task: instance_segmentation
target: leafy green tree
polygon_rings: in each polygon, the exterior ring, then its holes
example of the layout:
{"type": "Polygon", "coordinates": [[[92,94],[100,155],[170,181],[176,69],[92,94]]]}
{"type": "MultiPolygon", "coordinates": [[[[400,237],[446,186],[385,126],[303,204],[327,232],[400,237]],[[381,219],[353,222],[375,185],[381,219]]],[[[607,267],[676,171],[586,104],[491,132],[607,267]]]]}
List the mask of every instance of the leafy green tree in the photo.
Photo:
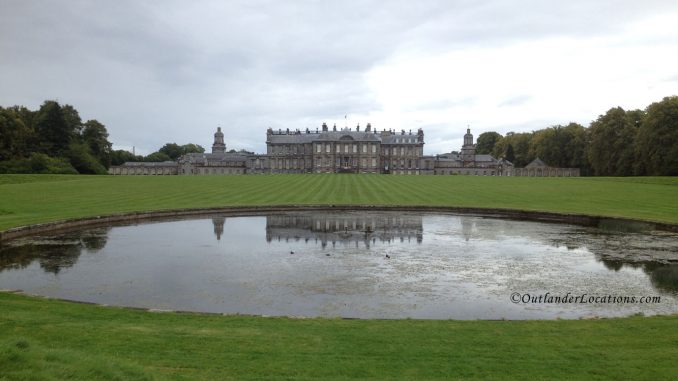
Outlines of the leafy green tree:
{"type": "Polygon", "coordinates": [[[182,154],[195,153],[204,153],[205,149],[201,146],[196,144],[190,143],[183,145],[181,147],[182,154]]]}
{"type": "Polygon", "coordinates": [[[646,115],[638,130],[636,150],[639,163],[637,171],[639,174],[656,175],[668,175],[673,176],[678,175],[678,96],[665,97],[662,101],[653,103],[646,108],[646,115]]]}
{"type": "Polygon", "coordinates": [[[5,160],[9,160],[21,157],[27,154],[30,141],[32,137],[32,133],[31,129],[27,127],[19,115],[12,108],[4,109],[0,107],[0,161],[5,160]]]}
{"type": "Polygon", "coordinates": [[[196,144],[190,143],[180,146],[175,143],[167,143],[158,151],[168,156],[172,160],[177,160],[181,156],[190,153],[204,153],[205,149],[201,146],[196,144]]]}
{"type": "Polygon", "coordinates": [[[505,153],[504,158],[510,162],[513,163],[515,159],[515,154],[513,148],[513,146],[509,143],[507,146],[505,153]]]}
{"type": "Polygon", "coordinates": [[[565,150],[566,138],[564,135],[562,126],[559,125],[539,130],[534,132],[533,138],[530,140],[529,147],[529,152],[531,157],[538,157],[550,166],[561,167],[567,167],[562,163],[567,160],[565,150]]]}
{"type": "Polygon", "coordinates": [[[111,143],[107,140],[108,134],[104,126],[94,119],[83,124],[78,112],[72,105],[61,106],[58,102],[49,100],[44,102],[38,111],[31,111],[24,107],[16,106],[8,108],[0,108],[0,161],[4,161],[3,172],[22,173],[72,173],[78,171],[82,173],[106,173],[105,167],[109,166],[111,143]]]}
{"type": "Polygon", "coordinates": [[[516,167],[523,167],[535,158],[530,155],[529,148],[533,133],[519,133],[509,132],[495,144],[493,151],[493,156],[498,157],[503,157],[507,151],[507,147],[511,145],[515,156],[512,162],[516,167]]]}
{"type": "Polygon", "coordinates": [[[41,153],[34,152],[27,158],[22,158],[0,162],[0,173],[25,173],[48,174],[78,174],[78,173],[65,158],[54,158],[41,153]]]}
{"type": "Polygon", "coordinates": [[[479,135],[476,146],[476,154],[491,154],[493,151],[496,144],[502,137],[502,135],[496,132],[493,131],[489,132],[485,132],[479,135]]]}
{"type": "Polygon", "coordinates": [[[24,137],[27,144],[24,151],[19,156],[25,157],[30,156],[31,153],[39,151],[39,141],[38,141],[35,127],[38,111],[33,111],[23,106],[13,106],[6,109],[14,113],[14,114],[23,124],[26,128],[24,137]]]}
{"type": "Polygon", "coordinates": [[[645,112],[641,110],[626,111],[626,116],[627,120],[624,128],[619,133],[614,145],[617,152],[616,172],[615,175],[620,176],[630,176],[635,174],[635,171],[638,166],[637,163],[639,159],[636,150],[638,133],[645,118],[645,112]]]}
{"type": "Polygon", "coordinates": [[[171,158],[166,154],[162,152],[155,152],[145,156],[143,161],[150,162],[156,162],[171,161],[171,158]]]}
{"type": "Polygon", "coordinates": [[[158,152],[165,154],[167,156],[172,160],[176,160],[177,159],[183,154],[182,147],[175,143],[167,143],[161,148],[160,148],[158,152]]]}
{"type": "Polygon", "coordinates": [[[89,147],[86,143],[72,142],[68,149],[67,156],[72,166],[81,174],[105,174],[107,173],[106,169],[91,152],[89,147]]]}
{"type": "Polygon", "coordinates": [[[582,126],[576,123],[571,123],[566,126],[557,125],[541,130],[535,131],[534,135],[530,142],[530,156],[540,158],[548,164],[552,166],[570,168],[572,167],[583,168],[588,166],[587,155],[587,149],[588,147],[586,129],[582,126]]]}
{"type": "MultiPolygon", "coordinates": [[[[511,141],[511,137],[515,132],[509,132],[495,144],[492,154],[495,158],[501,158],[506,156],[508,146],[511,145],[512,147],[511,141]]],[[[513,152],[515,156],[514,148],[512,146],[513,152]]]]}
{"type": "Polygon", "coordinates": [[[23,122],[26,127],[32,130],[34,129],[35,120],[37,115],[37,111],[33,111],[23,106],[13,106],[6,109],[11,110],[16,116],[19,119],[23,122]]]}
{"type": "Polygon", "coordinates": [[[83,126],[82,121],[77,110],[73,106],[66,104],[61,107],[61,111],[62,113],[68,129],[73,135],[74,138],[80,136],[83,126]]]}
{"type": "Polygon", "coordinates": [[[515,152],[516,160],[517,165],[523,167],[531,162],[535,158],[529,154],[529,144],[533,136],[533,133],[519,133],[512,136],[512,144],[514,148],[515,152]]]}
{"type": "Polygon", "coordinates": [[[566,167],[573,168],[580,168],[582,175],[587,175],[591,173],[591,167],[588,159],[589,143],[589,134],[588,129],[583,126],[576,123],[571,123],[563,129],[568,138],[568,142],[569,146],[567,147],[568,155],[568,160],[565,161],[566,167]]]}
{"type": "Polygon", "coordinates": [[[614,144],[620,131],[625,128],[626,121],[626,112],[620,107],[609,109],[604,115],[600,115],[589,127],[590,131],[591,143],[589,153],[590,161],[595,175],[613,175],[616,171],[616,165],[618,158],[614,149],[614,144]]]}
{"type": "Polygon", "coordinates": [[[642,117],[636,112],[628,113],[620,107],[609,109],[604,115],[599,116],[589,127],[590,139],[589,153],[588,155],[591,166],[595,175],[610,176],[627,176],[633,174],[633,164],[636,160],[635,151],[635,139],[637,135],[640,122],[637,118],[642,117]]]}
{"type": "Polygon", "coordinates": [[[111,153],[112,145],[108,140],[108,133],[104,125],[96,120],[88,120],[84,125],[82,132],[82,140],[88,147],[93,156],[98,160],[100,164],[107,168],[111,165],[111,153]]]}
{"type": "Polygon", "coordinates": [[[144,161],[144,158],[140,156],[136,156],[132,153],[128,151],[122,150],[113,150],[111,153],[111,165],[117,166],[125,163],[126,162],[140,161],[144,161]]]}
{"type": "Polygon", "coordinates": [[[55,158],[39,153],[33,153],[29,158],[29,162],[31,166],[31,169],[30,173],[57,174],[79,174],[70,164],[66,158],[61,157],[55,158]]]}
{"type": "Polygon", "coordinates": [[[62,156],[68,149],[71,141],[74,135],[74,132],[67,122],[61,110],[61,106],[55,101],[45,101],[38,112],[35,121],[35,126],[37,142],[40,152],[55,156],[62,156]]]}

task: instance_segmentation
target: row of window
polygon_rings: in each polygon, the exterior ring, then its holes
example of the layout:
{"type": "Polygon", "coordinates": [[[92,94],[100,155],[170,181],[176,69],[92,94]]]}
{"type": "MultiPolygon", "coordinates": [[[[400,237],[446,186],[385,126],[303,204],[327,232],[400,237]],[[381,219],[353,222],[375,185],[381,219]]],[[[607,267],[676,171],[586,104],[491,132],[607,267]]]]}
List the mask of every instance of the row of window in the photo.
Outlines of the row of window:
{"type": "Polygon", "coordinates": [[[330,167],[334,162],[334,166],[339,167],[357,167],[359,162],[362,167],[367,167],[369,166],[373,168],[377,166],[377,162],[376,158],[369,159],[365,158],[359,159],[355,157],[350,157],[346,158],[336,157],[336,159],[327,158],[323,158],[316,160],[316,167],[330,167]]]}
{"type": "Polygon", "coordinates": [[[240,174],[244,173],[244,169],[228,168],[198,168],[196,169],[190,169],[188,173],[186,169],[182,169],[182,174],[206,174],[204,175],[211,174],[240,174]]]}
{"type": "MultiPolygon", "coordinates": [[[[330,158],[332,157],[324,157],[315,160],[316,167],[330,167],[328,166],[343,167],[348,166],[355,167],[359,165],[363,167],[377,167],[378,163],[376,158],[340,157],[330,158]]],[[[311,164],[304,159],[271,159],[271,169],[302,169],[306,168],[306,163],[311,164]]],[[[400,168],[418,168],[417,160],[410,160],[401,159],[399,160],[389,160],[385,161],[385,165],[393,169],[400,168]]]]}
{"type": "Polygon", "coordinates": [[[275,228],[280,227],[288,228],[292,226],[297,227],[305,227],[314,220],[318,229],[320,227],[319,222],[328,227],[327,222],[337,227],[350,227],[354,230],[361,225],[363,232],[369,225],[372,231],[379,229],[385,229],[399,232],[414,231],[421,234],[421,217],[404,216],[369,218],[351,216],[333,217],[324,216],[302,217],[294,215],[271,215],[266,218],[267,227],[275,228]]]}
{"type": "MultiPolygon", "coordinates": [[[[347,153],[351,152],[354,153],[358,153],[359,148],[359,144],[338,143],[334,144],[335,148],[335,152],[340,153],[347,153]]],[[[361,143],[360,145],[362,153],[367,153],[371,150],[373,154],[377,152],[377,143],[361,143]]],[[[332,153],[332,143],[316,143],[316,153],[323,153],[323,146],[326,153],[332,153]]]]}
{"type": "Polygon", "coordinates": [[[398,138],[398,137],[395,139],[395,143],[417,143],[417,139],[419,139],[414,137],[402,138],[398,138]]]}
{"type": "MultiPolygon", "coordinates": [[[[376,174],[380,173],[378,170],[374,169],[366,169],[362,168],[358,170],[354,173],[371,174],[376,174]]],[[[335,169],[331,168],[322,168],[318,167],[315,171],[315,173],[334,173],[338,172],[335,169]]]]}
{"type": "Polygon", "coordinates": [[[398,152],[401,156],[410,156],[414,155],[423,156],[423,147],[392,147],[391,149],[387,148],[384,148],[385,155],[398,156],[398,152]]]}
{"type": "MultiPolygon", "coordinates": [[[[377,144],[375,143],[325,143],[315,143],[315,153],[356,153],[361,152],[365,154],[370,153],[377,154],[377,144]]],[[[310,154],[309,149],[310,146],[304,146],[296,144],[290,144],[288,145],[277,145],[271,146],[270,154],[310,154]]],[[[423,147],[407,146],[400,146],[398,147],[382,147],[382,150],[385,155],[423,155],[423,147]]]]}
{"type": "Polygon", "coordinates": [[[271,159],[270,161],[271,165],[271,169],[301,169],[306,168],[306,161],[303,159],[271,159]]]}
{"type": "Polygon", "coordinates": [[[404,222],[399,218],[397,223],[395,217],[392,223],[386,222],[386,226],[378,225],[374,219],[368,222],[362,221],[358,222],[354,221],[345,221],[315,220],[315,230],[333,230],[337,231],[342,230],[356,230],[367,231],[386,230],[393,233],[404,234],[421,234],[421,230],[411,226],[408,222],[404,222]]]}
{"type": "Polygon", "coordinates": [[[481,171],[477,170],[454,170],[442,171],[440,170],[435,172],[435,174],[442,175],[452,175],[456,174],[465,175],[488,176],[486,175],[495,176],[496,172],[494,171],[489,171],[485,170],[481,171]]]}
{"type": "Polygon", "coordinates": [[[413,168],[417,167],[418,169],[417,161],[415,160],[406,160],[403,159],[399,160],[389,160],[385,161],[385,165],[392,169],[401,168],[413,168]]]}
{"type": "Polygon", "coordinates": [[[112,174],[125,175],[135,175],[139,174],[143,175],[147,174],[148,175],[172,175],[176,174],[175,169],[165,168],[146,168],[142,167],[140,168],[116,168],[112,170],[112,174]]]}
{"type": "Polygon", "coordinates": [[[207,161],[202,164],[205,166],[216,166],[221,167],[225,166],[230,167],[242,167],[246,166],[244,161],[239,161],[219,162],[211,162],[207,161]]]}
{"type": "Polygon", "coordinates": [[[311,144],[285,144],[283,145],[271,145],[270,150],[270,154],[311,154],[312,152],[311,144]]]}

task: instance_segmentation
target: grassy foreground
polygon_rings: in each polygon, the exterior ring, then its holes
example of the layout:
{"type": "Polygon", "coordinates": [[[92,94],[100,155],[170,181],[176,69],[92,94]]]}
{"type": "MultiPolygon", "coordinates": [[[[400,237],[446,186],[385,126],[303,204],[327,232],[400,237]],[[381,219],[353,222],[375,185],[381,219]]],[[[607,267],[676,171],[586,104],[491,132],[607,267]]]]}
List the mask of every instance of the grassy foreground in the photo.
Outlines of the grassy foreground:
{"type": "MultiPolygon", "coordinates": [[[[69,379],[79,380],[212,379],[324,380],[329,379],[628,379],[667,380],[678,378],[678,316],[570,321],[460,321],[292,319],[243,317],[147,312],[70,303],[0,292],[0,380],[69,379]]],[[[0,230],[21,225],[72,218],[133,211],[237,205],[324,204],[436,205],[523,209],[614,216],[678,223],[678,178],[502,178],[459,176],[425,176],[307,175],[219,177],[119,177],[0,175],[0,230]]]]}
{"type": "Polygon", "coordinates": [[[678,178],[553,178],[442,176],[332,175],[224,176],[181,176],[151,177],[119,176],[0,175],[0,230],[23,225],[72,218],[135,211],[223,206],[302,204],[405,205],[460,206],[550,211],[624,217],[674,223],[678,223],[678,178]]]}
{"type": "Polygon", "coordinates": [[[625,379],[668,380],[678,377],[675,360],[678,356],[678,325],[675,317],[659,317],[569,321],[487,321],[347,320],[232,317],[135,311],[78,304],[0,293],[0,379],[90,380],[95,379],[143,380],[150,379],[203,379],[226,380],[267,379],[273,380],[418,379],[444,380],[453,379],[625,379]]]}

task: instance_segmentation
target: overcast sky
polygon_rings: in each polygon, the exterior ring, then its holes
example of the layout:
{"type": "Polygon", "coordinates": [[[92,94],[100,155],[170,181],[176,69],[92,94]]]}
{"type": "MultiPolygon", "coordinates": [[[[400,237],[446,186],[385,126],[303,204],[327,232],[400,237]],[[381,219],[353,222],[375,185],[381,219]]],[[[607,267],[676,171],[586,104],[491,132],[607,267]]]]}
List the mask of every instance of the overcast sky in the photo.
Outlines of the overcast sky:
{"type": "Polygon", "coordinates": [[[137,153],[151,153],[167,142],[202,144],[209,151],[216,126],[225,129],[227,147],[264,153],[266,128],[314,129],[325,122],[343,127],[345,114],[350,128],[370,122],[376,129],[425,129],[427,155],[458,150],[468,124],[476,137],[483,132],[530,131],[572,121],[586,125],[611,107],[642,108],[678,91],[678,0],[562,1],[383,1],[50,1],[0,0],[0,106],[23,105],[35,110],[47,98],[77,107],[83,119],[96,119],[106,125],[115,149],[137,149],[137,153]]]}

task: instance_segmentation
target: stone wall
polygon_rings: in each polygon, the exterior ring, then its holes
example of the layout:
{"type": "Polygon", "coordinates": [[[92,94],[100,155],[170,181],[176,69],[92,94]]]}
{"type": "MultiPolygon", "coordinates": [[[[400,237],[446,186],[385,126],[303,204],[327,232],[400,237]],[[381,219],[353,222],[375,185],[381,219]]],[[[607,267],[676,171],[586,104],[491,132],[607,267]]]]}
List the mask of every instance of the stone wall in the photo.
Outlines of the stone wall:
{"type": "Polygon", "coordinates": [[[127,166],[121,165],[123,166],[111,166],[108,171],[109,174],[114,175],[178,175],[178,166],[155,166],[149,165],[147,166],[143,165],[127,166]]]}
{"type": "Polygon", "coordinates": [[[565,168],[543,167],[539,167],[537,168],[514,168],[514,176],[533,177],[580,177],[580,168],[565,168]]]}

